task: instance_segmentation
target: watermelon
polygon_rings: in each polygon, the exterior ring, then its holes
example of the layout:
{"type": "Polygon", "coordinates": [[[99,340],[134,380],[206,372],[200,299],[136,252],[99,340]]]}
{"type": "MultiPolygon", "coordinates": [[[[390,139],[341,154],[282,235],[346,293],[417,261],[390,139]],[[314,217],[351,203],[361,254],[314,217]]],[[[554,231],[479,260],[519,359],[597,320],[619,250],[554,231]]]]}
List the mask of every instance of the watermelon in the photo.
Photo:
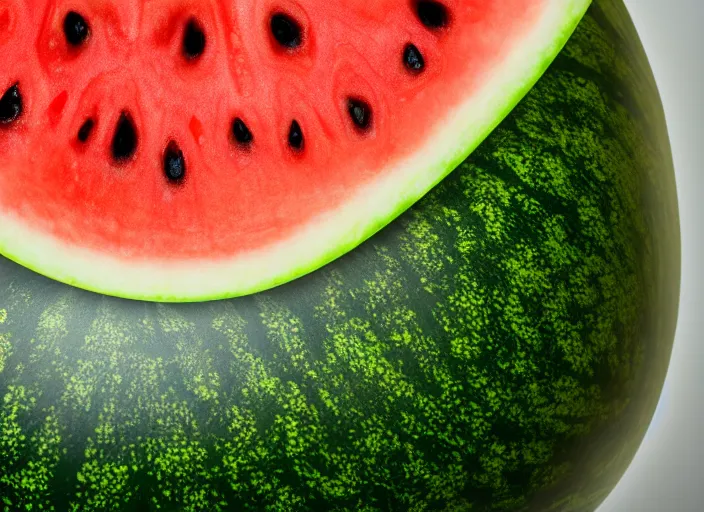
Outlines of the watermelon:
{"type": "MultiPolygon", "coordinates": [[[[668,366],[676,319],[679,284],[679,223],[672,165],[664,117],[650,68],[622,1],[595,0],[536,84],[530,73],[505,96],[506,111],[524,87],[530,89],[506,116],[491,100],[483,103],[488,121],[476,111],[463,148],[451,141],[455,126],[447,122],[412,139],[413,161],[422,162],[423,172],[397,184],[399,197],[412,198],[432,180],[439,182],[392,221],[378,214],[376,199],[358,212],[327,211],[341,225],[352,216],[383,219],[376,234],[321,268],[280,286],[225,300],[182,303],[131,300],[86,291],[46,277],[6,258],[0,261],[0,509],[75,511],[473,511],[593,511],[613,488],[634,455],[651,420],[668,366]],[[485,132],[492,131],[465,159],[453,164],[485,132]],[[435,145],[424,159],[421,148],[429,140],[435,145]]],[[[291,82],[265,86],[270,94],[315,93],[295,78],[316,69],[324,37],[332,37],[334,25],[321,20],[345,8],[368,16],[347,18],[347,34],[404,56],[407,38],[386,40],[385,30],[407,30],[418,51],[407,52],[411,69],[425,62],[412,98],[455,77],[444,47],[464,31],[459,2],[446,1],[439,17],[436,3],[406,3],[437,28],[393,22],[395,9],[384,22],[361,2],[347,0],[307,10],[311,2],[253,2],[209,18],[211,3],[186,4],[196,13],[181,43],[148,46],[165,68],[130,65],[113,72],[141,78],[121,81],[102,74],[94,86],[78,87],[92,66],[106,66],[140,36],[150,3],[126,2],[119,13],[111,2],[75,0],[70,9],[100,12],[109,28],[73,19],[74,40],[96,46],[70,52],[44,32],[59,20],[53,6],[39,22],[29,23],[33,3],[12,0],[0,6],[0,36],[8,56],[20,51],[14,38],[39,36],[0,71],[8,94],[0,112],[10,119],[0,133],[4,251],[40,270],[55,261],[71,275],[81,266],[72,260],[82,243],[93,246],[91,259],[75,260],[93,271],[108,268],[97,240],[112,204],[134,224],[145,214],[144,226],[170,226],[191,233],[183,246],[156,229],[150,247],[175,250],[173,263],[157,257],[164,267],[184,268],[187,255],[210,287],[198,230],[223,213],[281,202],[275,229],[322,227],[287,211],[284,187],[298,194],[320,158],[336,158],[318,196],[307,196],[306,206],[320,213],[334,203],[331,192],[350,183],[344,165],[356,166],[367,184],[398,177],[382,164],[376,148],[407,125],[390,127],[392,99],[371,101],[373,133],[347,140],[334,117],[312,116],[319,103],[273,102],[271,117],[260,103],[239,113],[215,103],[224,86],[215,70],[223,51],[245,85],[252,71],[245,54],[219,49],[218,41],[255,50],[262,68],[274,74],[273,57],[291,82]],[[270,20],[271,32],[292,45],[298,36],[304,47],[272,49],[272,40],[256,41],[257,21],[221,39],[212,35],[229,17],[261,21],[272,6],[303,24],[297,36],[287,19],[270,20]],[[234,206],[210,201],[226,180],[215,176],[235,176],[246,192],[264,186],[273,197],[234,206]],[[289,139],[303,152],[287,154],[287,126],[275,124],[283,104],[299,122],[289,139]],[[201,112],[191,124],[191,104],[172,91],[187,93],[192,82],[199,82],[201,112]],[[253,142],[251,149],[217,150],[216,132],[228,137],[253,142]],[[196,139],[174,122],[174,136],[153,143],[184,111],[196,139]],[[282,173],[276,185],[264,173],[269,151],[282,173]],[[164,203],[197,206],[203,218],[187,217],[185,209],[157,209],[164,203]],[[77,65],[83,51],[102,46],[101,58],[77,65]],[[108,161],[127,152],[136,134],[137,152],[116,166],[108,161]],[[94,126],[73,114],[94,103],[94,126]],[[98,203],[82,195],[89,183],[101,190],[98,203]],[[26,240],[6,226],[11,212],[21,230],[26,240]],[[207,161],[210,181],[193,178],[207,161]],[[58,84],[66,84],[66,102],[54,98],[58,84]],[[184,181],[166,189],[166,174],[184,181]],[[334,145],[318,137],[326,125],[334,145]],[[87,140],[84,148],[60,134],[87,140]],[[363,20],[374,26],[373,33],[361,30],[363,20]],[[165,79],[168,65],[180,78],[165,79]],[[443,61],[451,74],[432,68],[443,61]],[[40,115],[35,106],[54,106],[40,115]],[[134,205],[155,205],[148,213],[134,205]]],[[[470,2],[479,22],[494,11],[480,6],[516,6],[518,27],[543,7],[556,14],[557,2],[484,2],[470,2]]],[[[132,232],[117,223],[112,250],[127,269],[142,257],[132,232]]],[[[144,283],[145,298],[206,299],[185,276],[178,290],[144,283]]],[[[368,51],[361,79],[329,83],[377,86],[365,72],[391,73],[368,51]]],[[[414,109],[413,114],[426,121],[443,110],[449,89],[426,97],[430,114],[414,109]]],[[[513,39],[490,39],[490,23],[472,29],[474,40],[509,50],[513,39]]],[[[139,295],[135,276],[151,277],[137,270],[110,291],[139,295]]],[[[252,282],[265,287],[265,271],[251,266],[252,282]]],[[[498,26],[515,23],[509,8],[498,26]]],[[[336,47],[352,53],[356,43],[336,47]]],[[[394,201],[388,211],[406,208],[394,201]]],[[[210,247],[218,257],[234,257],[210,247]]]]}
{"type": "Polygon", "coordinates": [[[308,273],[359,245],[414,203],[470,153],[542,74],[583,15],[590,0],[500,0],[307,2],[240,6],[235,2],[174,0],[71,3],[45,0],[13,0],[2,7],[8,28],[0,40],[5,61],[0,77],[1,110],[0,155],[4,183],[0,191],[0,253],[51,278],[110,295],[161,301],[187,301],[229,297],[260,291],[308,273]]]}

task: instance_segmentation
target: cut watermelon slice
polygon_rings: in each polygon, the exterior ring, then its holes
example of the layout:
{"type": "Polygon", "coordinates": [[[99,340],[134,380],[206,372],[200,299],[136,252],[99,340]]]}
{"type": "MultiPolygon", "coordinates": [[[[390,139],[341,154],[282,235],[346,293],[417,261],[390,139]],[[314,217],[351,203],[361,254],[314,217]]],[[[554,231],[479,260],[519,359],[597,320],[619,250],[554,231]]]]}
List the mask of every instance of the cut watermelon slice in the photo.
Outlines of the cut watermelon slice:
{"type": "Polygon", "coordinates": [[[321,0],[237,2],[178,0],[5,0],[0,7],[0,96],[0,253],[53,279],[107,294],[148,300],[187,301],[230,297],[263,290],[310,272],[357,246],[408,208],[462,161],[490,132],[533,85],[565,43],[590,4],[590,0],[466,0],[416,1],[321,0]]]}

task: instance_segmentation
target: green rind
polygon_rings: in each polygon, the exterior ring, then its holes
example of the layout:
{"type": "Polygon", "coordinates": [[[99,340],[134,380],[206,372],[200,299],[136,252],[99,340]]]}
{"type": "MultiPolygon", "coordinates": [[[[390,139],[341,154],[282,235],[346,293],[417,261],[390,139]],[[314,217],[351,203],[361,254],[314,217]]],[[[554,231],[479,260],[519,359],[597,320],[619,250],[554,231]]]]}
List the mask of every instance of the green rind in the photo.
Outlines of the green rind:
{"type": "MultiPolygon", "coordinates": [[[[353,219],[337,218],[338,212],[326,212],[325,219],[334,219],[338,228],[335,241],[312,250],[292,253],[285,251],[286,244],[296,244],[302,247],[313,246],[315,241],[325,236],[309,225],[309,234],[295,240],[281,240],[284,248],[275,263],[266,266],[256,264],[257,258],[251,263],[235,271],[224,267],[219,272],[208,272],[210,261],[183,262],[177,271],[165,274],[168,263],[112,259],[115,255],[86,251],[69,245],[63,246],[60,240],[46,239],[42,233],[34,233],[31,228],[8,218],[3,219],[5,226],[0,231],[0,254],[36,272],[64,283],[101,294],[140,300],[163,302],[188,302],[224,299],[260,292],[286,283],[317,270],[351,251],[377,233],[409,208],[454,170],[492,131],[520,101],[545,71],[567,41],[588,7],[590,0],[562,0],[560,7],[565,14],[561,26],[539,43],[543,46],[524,57],[531,65],[526,74],[512,81],[510,85],[500,84],[499,95],[491,98],[493,111],[488,124],[482,119],[467,118],[458,123],[451,143],[445,136],[428,141],[436,155],[422,170],[422,174],[408,178],[401,177],[389,196],[376,205],[378,212],[360,207],[347,214],[353,219]],[[129,271],[140,266],[145,268],[137,275],[131,275],[129,271]],[[181,283],[185,276],[193,277],[187,286],[181,283]],[[153,284],[146,284],[153,276],[162,276],[153,284]],[[114,282],[110,276],[125,276],[120,282],[114,282]],[[194,267],[204,278],[195,279],[194,267]],[[85,275],[94,265],[95,270],[85,275]]],[[[545,2],[553,9],[554,0],[545,2]]]]}
{"type": "Polygon", "coordinates": [[[663,380],[673,337],[679,270],[678,225],[664,121],[645,59],[634,40],[622,40],[614,26],[628,19],[621,3],[598,1],[557,60],[527,97],[459,169],[375,238],[314,274],[257,296],[200,304],[152,304],[97,296],[45,279],[4,260],[0,264],[0,489],[8,510],[90,510],[425,511],[593,511],[628,464],[650,418],[663,380]]]}

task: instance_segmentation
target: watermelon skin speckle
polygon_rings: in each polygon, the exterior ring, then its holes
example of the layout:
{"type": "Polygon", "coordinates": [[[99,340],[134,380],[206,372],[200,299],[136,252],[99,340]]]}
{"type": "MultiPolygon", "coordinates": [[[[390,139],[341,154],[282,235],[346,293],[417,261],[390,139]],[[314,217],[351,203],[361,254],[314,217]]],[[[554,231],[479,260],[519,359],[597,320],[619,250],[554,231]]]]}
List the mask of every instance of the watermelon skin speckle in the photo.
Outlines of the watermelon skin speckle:
{"type": "Polygon", "coordinates": [[[160,304],[105,297],[51,281],[5,259],[0,262],[0,496],[3,510],[334,511],[592,511],[606,497],[630,462],[651,419],[665,375],[674,333],[679,282],[679,231],[673,172],[664,120],[653,78],[622,2],[600,0],[594,3],[564,50],[534,88],[468,159],[407,212],[358,248],[320,270],[272,290],[245,297],[208,303],[160,304]]]}

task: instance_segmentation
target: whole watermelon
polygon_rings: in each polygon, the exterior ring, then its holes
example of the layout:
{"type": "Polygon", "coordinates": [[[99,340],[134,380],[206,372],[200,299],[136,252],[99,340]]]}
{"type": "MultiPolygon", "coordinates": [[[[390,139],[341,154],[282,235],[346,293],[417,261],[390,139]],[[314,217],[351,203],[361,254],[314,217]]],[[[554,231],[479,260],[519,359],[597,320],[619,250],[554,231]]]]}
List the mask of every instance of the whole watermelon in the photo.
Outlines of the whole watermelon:
{"type": "Polygon", "coordinates": [[[632,459],[653,414],[667,368],[673,338],[679,283],[679,231],[673,172],[663,113],[648,64],[622,0],[597,0],[566,47],[532,91],[475,153],[427,196],[363,246],[309,276],[259,295],[212,303],[160,305],[103,297],[53,282],[4,259],[0,265],[0,501],[5,511],[414,511],[592,511],[606,497],[632,459]]]}

